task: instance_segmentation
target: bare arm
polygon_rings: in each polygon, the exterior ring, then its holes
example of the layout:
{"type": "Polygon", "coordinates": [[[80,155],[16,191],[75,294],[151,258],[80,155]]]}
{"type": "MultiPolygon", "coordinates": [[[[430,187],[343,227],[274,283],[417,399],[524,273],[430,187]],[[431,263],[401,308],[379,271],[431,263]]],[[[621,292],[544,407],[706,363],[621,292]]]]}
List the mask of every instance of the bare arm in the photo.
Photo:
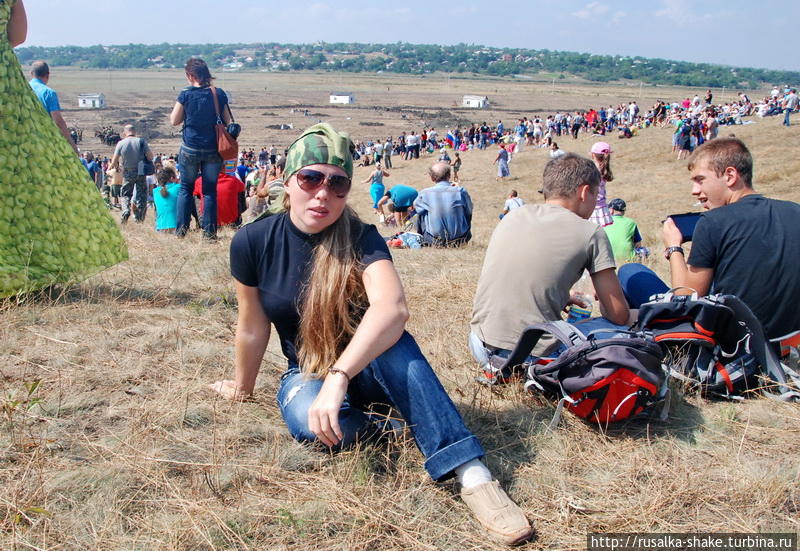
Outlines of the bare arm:
{"type": "Polygon", "coordinates": [[[614,268],[609,268],[595,273],[591,275],[593,285],[600,304],[600,311],[601,315],[610,321],[618,325],[623,325],[628,322],[630,313],[628,305],[617,277],[614,268]]]}
{"type": "Polygon", "coordinates": [[[229,104],[226,104],[224,110],[223,108],[222,118],[225,124],[230,124],[233,119],[229,104]]]}
{"type": "Polygon", "coordinates": [[[172,126],[177,126],[181,125],[184,121],[185,112],[184,107],[180,102],[176,102],[170,115],[170,122],[172,126]]]}
{"type": "Polygon", "coordinates": [[[76,145],[73,141],[65,121],[62,116],[61,111],[52,111],[50,114],[52,119],[55,123],[64,137],[73,149],[76,154],[78,154],[78,150],[76,145]]]}
{"type": "Polygon", "coordinates": [[[237,281],[235,283],[238,305],[238,317],[235,338],[235,380],[220,380],[208,386],[229,400],[243,400],[252,395],[262,359],[268,343],[270,334],[270,323],[261,305],[257,287],[249,287],[237,281]]]}
{"type": "MultiPolygon", "coordinates": [[[[366,312],[350,342],[332,367],[342,371],[352,379],[369,363],[396,343],[402,334],[409,315],[402,284],[392,262],[388,260],[379,260],[369,265],[364,271],[363,280],[369,302],[366,312]]],[[[348,384],[348,379],[340,374],[334,373],[326,375],[321,390],[309,409],[308,418],[309,428],[325,445],[332,446],[342,440],[338,417],[348,384]]]]}
{"type": "MultiPolygon", "coordinates": [[[[687,264],[682,254],[678,253],[673,253],[669,259],[671,278],[671,284],[672,288],[685,287],[695,290],[701,296],[707,295],[710,289],[713,276],[713,268],[698,268],[687,264]]],[[[688,291],[678,291],[677,294],[688,294],[688,291]]]]}
{"type": "Polygon", "coordinates": [[[13,48],[23,43],[27,36],[27,18],[23,0],[19,0],[12,6],[10,18],[8,25],[7,32],[10,45],[13,48]]]}

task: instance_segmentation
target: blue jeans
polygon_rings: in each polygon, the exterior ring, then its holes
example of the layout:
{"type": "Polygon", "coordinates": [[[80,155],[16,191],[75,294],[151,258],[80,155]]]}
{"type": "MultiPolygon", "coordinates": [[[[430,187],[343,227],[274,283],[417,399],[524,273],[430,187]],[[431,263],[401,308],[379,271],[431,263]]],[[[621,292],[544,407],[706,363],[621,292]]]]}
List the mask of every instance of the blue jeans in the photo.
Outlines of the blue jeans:
{"type": "Polygon", "coordinates": [[[784,118],[783,125],[788,126],[790,126],[790,116],[792,112],[792,109],[787,108],[785,109],[784,110],[784,118]]]}
{"type": "Polygon", "coordinates": [[[636,263],[629,263],[621,266],[618,271],[618,276],[626,299],[631,308],[638,309],[643,303],[648,302],[651,295],[662,293],[666,293],[669,289],[668,285],[661,280],[652,270],[643,265],[636,263]]]}
{"type": "Polygon", "coordinates": [[[184,236],[188,229],[194,202],[193,194],[195,181],[199,173],[202,178],[203,209],[202,226],[206,238],[216,236],[217,224],[217,183],[219,174],[222,167],[222,161],[216,150],[194,150],[182,145],[179,153],[178,162],[180,166],[181,180],[178,194],[176,235],[184,236]]]}
{"type": "MultiPolygon", "coordinates": [[[[340,427],[344,437],[339,447],[348,447],[357,441],[380,431],[379,421],[385,421],[385,416],[368,411],[372,405],[374,411],[384,413],[389,405],[398,411],[408,425],[419,448],[425,457],[425,468],[435,481],[451,477],[455,468],[466,462],[484,456],[484,451],[477,439],[465,426],[460,415],[411,335],[405,331],[398,342],[374,360],[351,381],[339,414],[340,427]]],[[[277,395],[279,408],[291,435],[300,442],[312,442],[317,439],[308,426],[308,410],[323,385],[322,379],[306,378],[295,364],[283,374],[277,395]]]]}

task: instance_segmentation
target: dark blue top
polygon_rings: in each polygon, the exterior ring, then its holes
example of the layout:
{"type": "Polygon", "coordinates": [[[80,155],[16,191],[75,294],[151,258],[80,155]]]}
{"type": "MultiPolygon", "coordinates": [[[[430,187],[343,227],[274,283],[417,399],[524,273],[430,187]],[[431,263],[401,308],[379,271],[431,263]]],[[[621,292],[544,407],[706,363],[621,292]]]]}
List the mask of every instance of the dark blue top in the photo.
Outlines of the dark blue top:
{"type": "Polygon", "coordinates": [[[100,172],[101,168],[96,161],[92,160],[91,162],[87,162],[86,168],[89,173],[92,180],[94,182],[96,178],[97,173],[100,172]]]}
{"type": "MultiPolygon", "coordinates": [[[[258,287],[261,304],[268,319],[274,324],[279,336],[283,353],[291,365],[297,365],[296,341],[300,323],[299,306],[303,283],[308,281],[313,249],[319,240],[319,234],[310,235],[302,232],[291,221],[287,213],[258,220],[244,226],[236,233],[231,243],[230,256],[231,272],[234,278],[246,286],[258,287]]],[[[392,260],[386,244],[374,225],[354,224],[353,240],[356,244],[357,253],[364,266],[381,259],[392,260]]]]}
{"type": "Polygon", "coordinates": [[[246,179],[246,177],[250,171],[249,167],[243,163],[238,165],[236,169],[240,179],[241,179],[243,183],[246,179]]]}
{"type": "MultiPolygon", "coordinates": [[[[183,143],[193,149],[217,151],[215,126],[217,119],[212,93],[209,86],[202,87],[189,87],[182,89],[176,101],[184,106],[184,116],[183,143]]],[[[221,119],[224,120],[221,114],[225,113],[228,102],[227,94],[221,89],[216,87],[221,119]]]]}

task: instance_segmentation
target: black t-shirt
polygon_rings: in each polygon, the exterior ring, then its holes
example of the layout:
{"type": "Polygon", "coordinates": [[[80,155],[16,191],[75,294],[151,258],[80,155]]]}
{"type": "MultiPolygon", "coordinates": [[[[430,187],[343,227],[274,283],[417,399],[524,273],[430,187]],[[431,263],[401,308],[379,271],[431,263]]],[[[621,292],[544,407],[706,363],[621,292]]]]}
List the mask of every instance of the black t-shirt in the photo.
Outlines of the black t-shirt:
{"type": "Polygon", "coordinates": [[[688,263],[695,267],[712,268],[714,272],[711,292],[736,295],[746,303],[762,323],[769,338],[778,338],[800,329],[800,205],[792,202],[768,199],[760,195],[748,195],[729,205],[708,211],[702,214],[696,227],[688,263]]]}
{"type": "MultiPolygon", "coordinates": [[[[275,326],[279,335],[283,354],[291,364],[297,364],[296,341],[300,323],[299,306],[303,284],[308,280],[313,250],[318,241],[318,235],[311,235],[301,232],[291,221],[288,214],[281,214],[253,222],[242,227],[235,235],[231,244],[230,256],[231,272],[234,278],[246,286],[258,287],[261,304],[267,317],[275,326]]],[[[386,243],[373,225],[355,224],[353,237],[361,262],[366,266],[378,260],[391,259],[386,243]]]]}

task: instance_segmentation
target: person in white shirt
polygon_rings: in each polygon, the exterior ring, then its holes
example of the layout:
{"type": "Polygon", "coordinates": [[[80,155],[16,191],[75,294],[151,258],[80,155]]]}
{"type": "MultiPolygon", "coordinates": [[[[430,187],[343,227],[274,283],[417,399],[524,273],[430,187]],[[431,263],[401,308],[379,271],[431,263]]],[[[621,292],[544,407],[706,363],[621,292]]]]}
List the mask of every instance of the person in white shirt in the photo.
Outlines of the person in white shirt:
{"type": "Polygon", "coordinates": [[[562,150],[561,150],[556,142],[552,142],[550,150],[550,157],[554,159],[564,155],[566,153],[562,150]]]}
{"type": "Polygon", "coordinates": [[[504,205],[504,211],[498,216],[501,220],[511,211],[524,205],[524,202],[522,198],[518,197],[518,192],[512,188],[509,193],[504,205]]]}

